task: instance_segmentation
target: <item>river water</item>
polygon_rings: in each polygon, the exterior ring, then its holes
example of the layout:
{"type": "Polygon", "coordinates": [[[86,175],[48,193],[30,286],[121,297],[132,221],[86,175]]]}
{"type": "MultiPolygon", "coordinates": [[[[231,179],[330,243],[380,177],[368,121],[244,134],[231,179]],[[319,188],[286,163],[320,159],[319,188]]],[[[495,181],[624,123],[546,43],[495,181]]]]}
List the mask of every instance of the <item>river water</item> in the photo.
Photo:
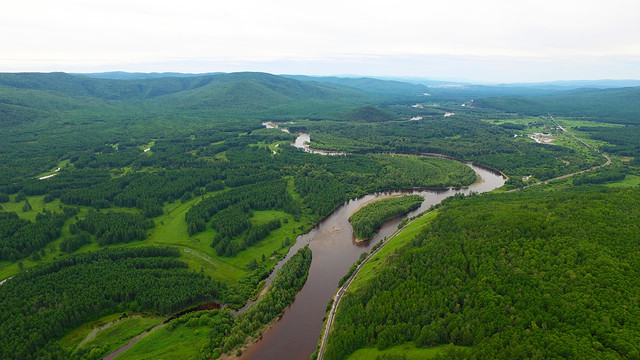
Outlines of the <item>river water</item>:
{"type": "MultiPolygon", "coordinates": [[[[299,236],[287,256],[277,267],[288,260],[298,249],[308,244],[313,252],[313,257],[308,278],[303,288],[297,295],[293,303],[271,329],[266,332],[261,339],[246,350],[240,358],[247,360],[260,360],[302,359],[307,360],[316,349],[328,303],[338,288],[338,282],[348,271],[351,266],[363,252],[367,251],[381,240],[393,234],[402,218],[392,219],[383,224],[377,235],[369,241],[357,243],[348,219],[357,209],[378,197],[402,194],[418,194],[426,199],[419,208],[409,213],[406,217],[415,216],[448,197],[459,193],[468,194],[472,192],[481,193],[501,187],[505,181],[502,175],[471,164],[467,164],[477,173],[479,180],[467,189],[396,191],[384,192],[367,195],[361,198],[351,200],[342,205],[309,232],[299,236]]],[[[303,147],[306,151],[310,151],[307,143],[309,138],[308,134],[302,134],[304,138],[294,144],[298,147],[303,147]]]]}

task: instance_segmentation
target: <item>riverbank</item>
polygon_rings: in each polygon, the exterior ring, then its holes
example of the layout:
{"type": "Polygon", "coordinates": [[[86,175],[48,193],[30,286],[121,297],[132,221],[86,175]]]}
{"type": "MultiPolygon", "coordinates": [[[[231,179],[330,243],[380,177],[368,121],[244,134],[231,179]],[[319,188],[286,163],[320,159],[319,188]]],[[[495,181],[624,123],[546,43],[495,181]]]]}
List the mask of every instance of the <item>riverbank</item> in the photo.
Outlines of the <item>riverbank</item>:
{"type": "Polygon", "coordinates": [[[430,212],[418,217],[411,221],[395,232],[389,237],[384,239],[377,248],[370,253],[366,258],[361,261],[351,275],[337,291],[332,299],[332,306],[327,316],[327,320],[323,326],[323,331],[319,342],[320,344],[318,352],[318,360],[323,358],[324,351],[329,334],[331,331],[336,312],[342,298],[347,292],[349,288],[353,283],[357,276],[365,266],[370,264],[370,260],[382,253],[389,253],[390,249],[387,245],[393,240],[401,236],[406,240],[417,233],[422,228],[414,225],[424,223],[433,219],[435,212],[430,212]],[[414,231],[410,233],[404,231],[414,227],[414,231]]]}
{"type": "Polygon", "coordinates": [[[241,359],[259,359],[308,358],[316,350],[330,299],[334,297],[339,281],[363,252],[368,251],[382,240],[391,236],[397,229],[402,217],[391,220],[384,224],[371,240],[363,243],[356,242],[348,219],[356,210],[379,197],[398,196],[409,193],[422,195],[425,199],[418,209],[410,212],[404,217],[412,217],[427,210],[447,197],[455,195],[487,192],[504,185],[505,180],[501,175],[483,168],[467,164],[475,171],[477,176],[484,179],[464,189],[449,189],[437,191],[420,190],[406,191],[392,191],[367,195],[344,203],[309,232],[298,237],[293,248],[308,244],[313,252],[313,259],[306,284],[297,295],[292,305],[286,309],[280,320],[275,323],[261,338],[243,352],[241,359]]]}

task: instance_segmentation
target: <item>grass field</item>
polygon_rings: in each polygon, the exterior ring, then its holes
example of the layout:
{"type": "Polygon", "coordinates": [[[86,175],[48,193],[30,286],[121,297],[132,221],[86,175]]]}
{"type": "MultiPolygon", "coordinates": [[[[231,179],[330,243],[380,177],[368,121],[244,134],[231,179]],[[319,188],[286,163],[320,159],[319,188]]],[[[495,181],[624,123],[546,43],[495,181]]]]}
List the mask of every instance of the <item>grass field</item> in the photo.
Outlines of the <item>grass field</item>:
{"type": "Polygon", "coordinates": [[[31,221],[35,221],[36,215],[46,209],[53,212],[61,212],[60,207],[61,203],[59,199],[55,199],[48,203],[44,203],[44,196],[28,196],[27,199],[33,208],[26,212],[22,210],[25,203],[25,201],[14,202],[15,200],[15,195],[11,197],[11,202],[1,204],[4,211],[10,212],[14,212],[21,218],[31,221]]]}
{"type": "Polygon", "coordinates": [[[117,314],[112,314],[101,318],[95,321],[84,324],[81,326],[70,332],[61,339],[60,343],[63,347],[72,349],[76,349],[81,342],[86,339],[90,332],[97,328],[104,326],[108,323],[116,321],[120,318],[121,314],[119,313],[117,314]]]}
{"type": "Polygon", "coordinates": [[[190,236],[188,235],[185,215],[191,206],[200,200],[199,196],[184,203],[176,202],[172,204],[167,204],[164,209],[164,214],[154,219],[157,227],[151,229],[149,238],[141,243],[176,246],[181,249],[183,255],[181,259],[189,264],[190,268],[201,271],[215,279],[219,279],[231,283],[236,282],[249,272],[247,265],[254,259],[259,262],[264,254],[268,261],[272,262],[269,266],[275,265],[278,257],[270,259],[274,252],[282,250],[286,253],[282,246],[283,240],[288,236],[293,244],[295,237],[301,233],[300,227],[303,223],[294,221],[293,216],[282,211],[271,210],[265,211],[254,211],[251,221],[254,225],[262,224],[274,219],[279,219],[283,222],[282,227],[274,231],[265,239],[251,247],[238,253],[236,257],[221,257],[216,255],[215,251],[210,245],[215,234],[215,230],[209,228],[203,232],[190,236]],[[283,223],[286,218],[287,223],[283,223]]]}
{"type": "MultiPolygon", "coordinates": [[[[181,260],[185,261],[193,271],[201,271],[215,279],[234,284],[249,272],[247,266],[253,259],[260,262],[264,253],[268,267],[274,266],[280,257],[284,256],[289,247],[283,248],[283,242],[288,237],[292,246],[296,237],[313,226],[312,216],[306,215],[296,222],[293,216],[282,211],[255,211],[251,221],[254,225],[262,224],[274,219],[279,219],[283,222],[281,228],[275,230],[265,239],[247,249],[242,251],[235,257],[218,257],[210,245],[216,231],[210,228],[205,231],[192,236],[188,235],[185,214],[202,197],[196,197],[185,202],[177,201],[165,204],[163,209],[164,214],[153,219],[157,226],[149,230],[149,237],[142,241],[112,245],[116,247],[131,247],[149,245],[175,246],[181,250],[182,254],[181,260]]],[[[77,220],[73,218],[68,220],[62,229],[62,235],[44,248],[44,256],[38,261],[34,261],[29,257],[13,263],[6,261],[0,262],[0,280],[10,277],[21,271],[20,263],[23,269],[28,269],[40,264],[47,263],[67,254],[59,251],[59,243],[65,238],[71,235],[69,231],[69,224],[77,220]]],[[[22,212],[24,201],[15,203],[13,195],[11,202],[2,204],[3,210],[16,212],[20,217],[30,221],[35,221],[36,215],[46,209],[53,212],[59,212],[62,204],[58,198],[44,204],[44,196],[28,196],[27,198],[32,207],[30,211],[22,212]]],[[[100,249],[97,243],[93,242],[78,249],[75,253],[81,253],[100,249]]],[[[89,207],[75,206],[81,209],[77,219],[83,219],[88,211],[89,207]]],[[[114,207],[108,210],[139,212],[138,209],[114,207]]],[[[288,185],[293,193],[293,180],[288,185]]],[[[298,198],[298,194],[292,193],[298,198]]]]}
{"type": "Polygon", "coordinates": [[[526,117],[513,118],[497,119],[485,119],[482,121],[490,122],[494,124],[509,124],[511,123],[522,124],[530,126],[534,126],[538,124],[544,123],[544,118],[536,116],[530,116],[526,117]]]}
{"type": "Polygon", "coordinates": [[[605,184],[606,186],[611,187],[629,187],[640,186],[640,176],[627,174],[624,180],[616,182],[613,182],[605,184]]]}
{"type": "Polygon", "coordinates": [[[589,133],[580,131],[576,128],[585,127],[622,127],[625,125],[618,124],[614,124],[591,121],[587,121],[570,118],[556,118],[559,124],[567,129],[573,133],[587,143],[593,146],[599,147],[603,145],[607,145],[606,142],[593,139],[589,139],[589,133]]]}
{"type": "Polygon", "coordinates": [[[201,348],[207,344],[209,329],[207,326],[199,326],[193,327],[179,326],[172,330],[169,326],[165,326],[150,333],[129,349],[117,357],[118,360],[123,360],[130,359],[134,360],[153,359],[188,359],[199,354],[201,348]]]}
{"type": "MultiPolygon", "coordinates": [[[[69,228],[69,224],[77,221],[76,216],[79,220],[84,219],[90,207],[73,205],[80,210],[78,214],[66,221],[61,230],[61,236],[57,239],[46,245],[41,251],[41,259],[37,261],[33,261],[32,257],[27,257],[16,262],[0,261],[0,280],[14,275],[21,271],[20,264],[22,264],[22,269],[28,269],[38,265],[48,263],[58,258],[68,255],[58,249],[60,242],[71,235],[69,228]]],[[[13,196],[11,202],[2,204],[2,208],[6,211],[14,212],[21,218],[34,222],[37,214],[42,212],[45,209],[52,212],[61,212],[61,207],[66,205],[62,204],[58,198],[48,203],[44,203],[44,196],[28,196],[27,199],[33,208],[27,212],[22,211],[23,201],[16,203],[13,196]]],[[[83,246],[74,253],[81,253],[100,249],[96,242],[93,242],[83,246]]],[[[138,212],[137,209],[118,207],[111,207],[110,211],[138,212]]],[[[133,242],[133,243],[117,245],[115,246],[136,246],[145,242],[133,242]]]]}
{"type": "Polygon", "coordinates": [[[140,146],[139,147],[140,150],[144,151],[149,155],[151,155],[154,153],[150,150],[148,150],[147,149],[151,149],[155,144],[155,140],[151,140],[150,142],[144,145],[140,146]]]}
{"type": "Polygon", "coordinates": [[[42,173],[36,176],[36,178],[40,178],[41,177],[50,175],[55,174],[57,169],[63,169],[69,165],[69,160],[67,159],[59,162],[57,166],[50,170],[42,173]]]}
{"type": "Polygon", "coordinates": [[[434,357],[445,350],[449,347],[460,348],[463,347],[456,347],[452,345],[442,345],[434,347],[424,348],[416,348],[414,344],[410,342],[383,350],[382,351],[375,348],[364,348],[356,351],[348,357],[348,360],[368,360],[375,359],[379,356],[385,355],[406,356],[406,360],[417,360],[430,359],[434,357]]]}
{"type": "Polygon", "coordinates": [[[90,358],[102,357],[110,353],[127,344],[132,338],[162,322],[166,319],[162,317],[143,315],[133,315],[119,320],[120,314],[114,314],[82,326],[74,330],[61,339],[61,345],[73,351],[80,349],[83,352],[91,354],[90,358]]]}
{"type": "MultiPolygon", "coordinates": [[[[66,237],[70,235],[68,225],[76,220],[73,218],[68,220],[62,228],[62,233],[60,237],[43,248],[44,256],[38,261],[33,261],[31,257],[24,258],[16,262],[0,261],[0,280],[5,279],[14,275],[21,271],[20,263],[23,269],[28,269],[40,264],[51,262],[57,257],[64,255],[59,250],[59,243],[66,237]]],[[[34,222],[37,214],[46,209],[53,212],[61,212],[60,208],[61,204],[60,199],[54,199],[52,202],[44,203],[44,196],[28,196],[27,198],[32,207],[30,211],[22,212],[23,201],[17,203],[13,202],[14,198],[12,196],[12,202],[1,204],[5,211],[15,212],[21,218],[34,222]]],[[[77,215],[79,219],[84,218],[88,210],[84,207],[79,207],[80,211],[77,215]]],[[[80,249],[86,251],[89,247],[98,248],[97,244],[90,244],[80,249]]]]}

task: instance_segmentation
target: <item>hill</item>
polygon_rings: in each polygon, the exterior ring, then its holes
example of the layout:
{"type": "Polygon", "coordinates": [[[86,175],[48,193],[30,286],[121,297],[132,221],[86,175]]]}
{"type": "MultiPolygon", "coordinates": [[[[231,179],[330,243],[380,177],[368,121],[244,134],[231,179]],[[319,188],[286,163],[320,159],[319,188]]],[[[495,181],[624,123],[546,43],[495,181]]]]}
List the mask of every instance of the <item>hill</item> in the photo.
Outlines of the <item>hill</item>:
{"type": "Polygon", "coordinates": [[[62,73],[0,73],[0,122],[13,124],[27,121],[38,115],[32,112],[27,116],[30,110],[70,110],[105,104],[104,100],[121,102],[138,107],[137,113],[169,114],[178,111],[183,115],[190,111],[215,111],[215,115],[226,117],[257,115],[262,118],[288,120],[297,117],[310,118],[334,117],[352,107],[379,99],[353,88],[339,85],[302,81],[264,73],[245,73],[178,76],[174,74],[145,76],[134,74],[110,73],[104,76],[125,79],[98,78],[62,73]],[[14,106],[31,109],[21,109],[14,106]]]}
{"type": "Polygon", "coordinates": [[[325,355],[326,359],[344,359],[356,349],[376,347],[380,350],[413,341],[420,347],[452,344],[466,347],[456,358],[477,359],[573,358],[594,359],[637,358],[640,338],[639,310],[635,303],[640,285],[637,272],[640,264],[636,252],[640,200],[638,188],[609,190],[595,187],[581,187],[568,190],[545,191],[541,190],[509,194],[480,196],[450,202],[416,239],[397,251],[397,255],[378,259],[374,276],[343,297],[325,355]]]}
{"type": "Polygon", "coordinates": [[[322,107],[326,108],[344,103],[363,102],[366,95],[360,91],[343,86],[306,82],[279,76],[263,73],[254,73],[246,72],[214,75],[209,83],[204,86],[159,98],[156,103],[161,102],[183,109],[215,109],[236,110],[244,112],[255,111],[261,111],[286,105],[291,108],[299,109],[306,106],[312,108],[312,112],[318,109],[318,103],[322,101],[322,107]]]}
{"type": "Polygon", "coordinates": [[[100,79],[79,75],[74,75],[63,73],[0,73],[0,84],[13,88],[48,91],[71,96],[84,96],[112,100],[122,100],[145,99],[195,88],[202,86],[210,82],[212,76],[182,77],[172,77],[145,79],[127,80],[100,79]]]}
{"type": "Polygon", "coordinates": [[[544,88],[552,90],[568,90],[592,88],[593,89],[599,89],[616,88],[640,86],[640,80],[626,79],[622,80],[606,79],[600,80],[566,80],[545,82],[525,83],[519,83],[501,84],[501,86],[510,87],[525,87],[544,88]]]}
{"type": "Polygon", "coordinates": [[[393,120],[393,115],[377,107],[371,106],[358,107],[360,108],[353,109],[345,113],[344,119],[348,121],[363,122],[384,122],[388,121],[393,120]]]}
{"type": "Polygon", "coordinates": [[[599,89],[584,89],[574,90],[552,95],[524,97],[488,98],[475,100],[474,106],[501,110],[509,112],[530,115],[543,115],[550,113],[560,116],[569,116],[621,124],[640,124],[640,120],[637,116],[638,106],[640,102],[640,87],[629,87],[625,88],[599,89]]]}
{"type": "Polygon", "coordinates": [[[221,74],[221,72],[203,73],[189,73],[167,72],[160,72],[162,73],[154,72],[147,73],[139,72],[134,72],[112,71],[113,72],[91,73],[79,73],[73,75],[77,75],[86,76],[92,78],[103,79],[124,80],[147,79],[157,78],[176,77],[198,77],[221,74]]]}
{"type": "Polygon", "coordinates": [[[420,95],[427,91],[427,87],[421,84],[414,84],[406,82],[391,80],[386,80],[364,77],[357,78],[345,77],[317,77],[297,75],[285,75],[286,77],[302,81],[326,83],[352,87],[369,93],[393,95],[404,95],[413,96],[420,95]]]}
{"type": "Polygon", "coordinates": [[[60,161],[79,150],[101,149],[107,144],[144,144],[158,137],[157,129],[162,129],[162,134],[187,132],[189,136],[195,127],[211,127],[242,132],[250,132],[261,127],[260,122],[265,120],[288,121],[303,119],[337,119],[348,110],[377,99],[356,89],[337,85],[306,82],[263,73],[238,73],[188,77],[173,77],[127,80],[98,79],[62,73],[2,73],[0,77],[0,124],[3,128],[0,146],[0,185],[13,187],[26,176],[35,176],[50,169],[55,169],[60,161]]]}

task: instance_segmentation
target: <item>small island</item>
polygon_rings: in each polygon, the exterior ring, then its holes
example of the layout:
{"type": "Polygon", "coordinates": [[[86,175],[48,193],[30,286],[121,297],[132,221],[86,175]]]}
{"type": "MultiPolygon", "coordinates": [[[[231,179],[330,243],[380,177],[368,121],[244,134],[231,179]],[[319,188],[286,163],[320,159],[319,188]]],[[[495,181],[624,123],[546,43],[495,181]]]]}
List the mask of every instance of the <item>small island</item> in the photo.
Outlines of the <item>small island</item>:
{"type": "Polygon", "coordinates": [[[354,231],[356,238],[360,240],[365,240],[369,239],[375,235],[377,229],[386,221],[406,213],[419,207],[424,200],[423,196],[415,195],[404,195],[406,196],[388,198],[373,202],[363,207],[354,213],[349,219],[354,231]]]}

